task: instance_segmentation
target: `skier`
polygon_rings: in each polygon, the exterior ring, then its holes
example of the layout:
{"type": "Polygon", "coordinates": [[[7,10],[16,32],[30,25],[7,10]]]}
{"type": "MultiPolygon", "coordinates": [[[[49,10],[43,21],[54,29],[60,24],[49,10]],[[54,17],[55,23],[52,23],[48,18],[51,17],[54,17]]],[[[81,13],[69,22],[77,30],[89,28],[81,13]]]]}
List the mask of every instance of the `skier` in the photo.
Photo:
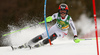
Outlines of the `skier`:
{"type": "MultiPolygon", "coordinates": [[[[49,22],[55,19],[57,20],[56,23],[57,24],[55,24],[48,30],[51,42],[52,41],[54,40],[58,37],[65,37],[63,36],[67,35],[69,27],[69,24],[72,30],[73,30],[74,36],[74,41],[75,43],[79,43],[80,41],[77,36],[77,32],[73,22],[71,16],[68,15],[68,10],[69,10],[67,5],[63,3],[61,4],[60,4],[58,9],[58,13],[54,13],[53,15],[46,18],[46,22],[48,22],[49,22]]],[[[17,48],[29,47],[30,46],[39,47],[45,45],[49,43],[48,38],[46,38],[47,37],[47,33],[46,32],[42,33],[42,34],[37,36],[28,42],[23,45],[22,45],[17,48]],[[43,38],[44,40],[43,41],[38,43],[39,44],[35,44],[39,41],[42,40],[43,38]],[[44,38],[45,38],[47,39],[44,39],[44,38]]],[[[41,22],[38,24],[44,23],[45,21],[41,22]]]]}

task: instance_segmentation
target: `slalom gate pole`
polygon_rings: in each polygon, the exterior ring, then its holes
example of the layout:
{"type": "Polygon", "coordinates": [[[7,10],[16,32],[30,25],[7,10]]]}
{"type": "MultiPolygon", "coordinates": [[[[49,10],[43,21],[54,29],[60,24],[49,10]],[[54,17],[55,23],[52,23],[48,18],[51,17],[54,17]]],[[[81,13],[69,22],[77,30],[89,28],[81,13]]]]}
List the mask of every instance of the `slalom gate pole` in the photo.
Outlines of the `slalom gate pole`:
{"type": "Polygon", "coordinates": [[[46,18],[46,4],[47,0],[45,0],[44,7],[44,14],[45,26],[48,38],[50,44],[51,46],[51,41],[49,35],[47,27],[46,18]]]}
{"type": "Polygon", "coordinates": [[[97,50],[97,55],[99,55],[99,50],[98,37],[97,26],[96,13],[95,0],[92,0],[93,6],[94,19],[95,25],[95,32],[96,38],[97,50]]]}

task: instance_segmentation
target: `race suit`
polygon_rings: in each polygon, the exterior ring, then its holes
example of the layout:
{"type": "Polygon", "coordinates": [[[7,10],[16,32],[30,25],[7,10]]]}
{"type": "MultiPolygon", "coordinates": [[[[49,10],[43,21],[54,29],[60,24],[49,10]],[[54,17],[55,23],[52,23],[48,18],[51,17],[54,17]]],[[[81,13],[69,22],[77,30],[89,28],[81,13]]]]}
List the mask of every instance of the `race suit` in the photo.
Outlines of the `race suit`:
{"type": "MultiPolygon", "coordinates": [[[[66,35],[67,35],[69,27],[70,26],[74,34],[74,36],[78,34],[77,33],[75,26],[71,17],[72,16],[66,15],[64,19],[61,17],[59,13],[55,13],[51,16],[53,21],[54,19],[58,20],[56,22],[56,24],[55,24],[51,27],[48,29],[49,36],[50,36],[54,33],[58,34],[57,35],[57,37],[62,37],[62,38],[66,35]]],[[[43,32],[45,33],[42,33],[42,37],[44,38],[47,37],[47,32],[43,32]]]]}

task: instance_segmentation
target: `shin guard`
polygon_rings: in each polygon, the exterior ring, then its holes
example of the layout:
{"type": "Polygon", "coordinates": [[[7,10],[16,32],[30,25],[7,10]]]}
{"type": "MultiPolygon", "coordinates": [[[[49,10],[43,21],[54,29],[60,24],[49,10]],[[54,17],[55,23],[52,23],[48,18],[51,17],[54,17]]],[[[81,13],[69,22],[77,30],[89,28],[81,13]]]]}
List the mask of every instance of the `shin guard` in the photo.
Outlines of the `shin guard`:
{"type": "MultiPolygon", "coordinates": [[[[57,37],[56,33],[55,33],[51,35],[50,38],[51,41],[55,40],[57,37]]],[[[42,43],[44,44],[48,44],[49,42],[48,38],[47,38],[45,39],[44,39],[42,43]]]]}
{"type": "Polygon", "coordinates": [[[31,40],[33,43],[39,42],[38,41],[43,39],[41,35],[40,35],[36,37],[31,40]]]}

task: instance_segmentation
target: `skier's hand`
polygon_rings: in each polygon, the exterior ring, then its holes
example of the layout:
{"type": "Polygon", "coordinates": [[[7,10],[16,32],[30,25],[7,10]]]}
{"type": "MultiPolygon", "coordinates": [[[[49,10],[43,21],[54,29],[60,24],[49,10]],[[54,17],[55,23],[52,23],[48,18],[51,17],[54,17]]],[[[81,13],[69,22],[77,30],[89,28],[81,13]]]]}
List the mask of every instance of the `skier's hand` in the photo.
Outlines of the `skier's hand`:
{"type": "Polygon", "coordinates": [[[75,43],[79,43],[80,41],[80,39],[76,36],[74,36],[74,41],[75,43]]]}
{"type": "MultiPolygon", "coordinates": [[[[50,16],[46,18],[46,22],[49,22],[53,20],[52,16],[50,16]]],[[[39,22],[38,24],[45,23],[45,21],[41,21],[43,22],[39,22]]]]}

